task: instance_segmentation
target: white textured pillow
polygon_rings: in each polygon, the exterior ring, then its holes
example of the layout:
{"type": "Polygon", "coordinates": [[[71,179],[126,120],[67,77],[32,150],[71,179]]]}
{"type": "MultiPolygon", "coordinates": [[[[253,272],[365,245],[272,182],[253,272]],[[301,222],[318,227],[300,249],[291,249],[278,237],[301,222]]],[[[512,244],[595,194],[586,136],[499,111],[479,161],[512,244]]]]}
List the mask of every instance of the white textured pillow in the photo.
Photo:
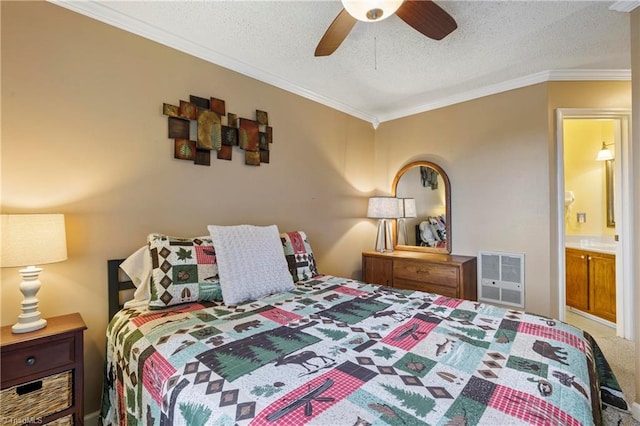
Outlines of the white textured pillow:
{"type": "Polygon", "coordinates": [[[209,225],[208,227],[216,253],[222,295],[225,305],[234,305],[247,301],[256,299],[270,294],[292,290],[294,285],[285,257],[279,231],[276,225],[262,227],[249,225],[227,226],[221,226],[209,225]]]}

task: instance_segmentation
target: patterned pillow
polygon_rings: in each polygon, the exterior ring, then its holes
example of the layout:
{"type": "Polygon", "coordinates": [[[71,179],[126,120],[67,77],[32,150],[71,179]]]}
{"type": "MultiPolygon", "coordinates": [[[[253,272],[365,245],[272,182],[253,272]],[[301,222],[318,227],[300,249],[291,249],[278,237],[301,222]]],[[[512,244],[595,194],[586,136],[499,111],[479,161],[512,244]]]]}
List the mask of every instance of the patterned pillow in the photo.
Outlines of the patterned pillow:
{"type": "Polygon", "coordinates": [[[149,305],[149,309],[161,309],[170,306],[188,302],[220,300],[221,294],[218,278],[218,266],[216,262],[216,255],[210,236],[191,238],[180,238],[153,233],[148,236],[147,241],[151,258],[152,268],[150,288],[151,294],[149,305]]]}
{"type": "Polygon", "coordinates": [[[315,276],[319,275],[312,250],[305,233],[301,231],[282,233],[280,236],[282,243],[289,270],[295,282],[309,279],[315,276]]]}
{"type": "Polygon", "coordinates": [[[262,227],[249,225],[227,226],[217,226],[208,226],[215,247],[220,274],[220,282],[225,305],[236,305],[243,302],[256,299],[270,294],[292,290],[294,286],[281,245],[278,228],[274,225],[262,227]]]}

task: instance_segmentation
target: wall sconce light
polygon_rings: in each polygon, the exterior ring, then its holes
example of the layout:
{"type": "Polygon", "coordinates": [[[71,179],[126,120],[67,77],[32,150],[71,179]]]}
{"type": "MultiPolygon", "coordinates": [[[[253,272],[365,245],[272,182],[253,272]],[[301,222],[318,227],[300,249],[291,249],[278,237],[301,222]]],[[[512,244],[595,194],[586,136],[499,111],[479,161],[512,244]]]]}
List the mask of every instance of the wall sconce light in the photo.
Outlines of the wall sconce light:
{"type": "Polygon", "coordinates": [[[343,6],[352,17],[358,20],[366,22],[380,21],[394,14],[402,4],[404,0],[342,0],[343,6]]]}
{"type": "Polygon", "coordinates": [[[398,198],[399,210],[399,214],[397,230],[397,245],[408,245],[408,236],[406,227],[405,218],[417,218],[415,199],[413,198],[398,198]]]}
{"type": "Polygon", "coordinates": [[[12,333],[24,333],[37,330],[45,327],[47,323],[38,310],[39,302],[36,295],[42,285],[38,279],[42,268],[36,267],[37,264],[45,264],[63,261],[67,259],[67,252],[64,214],[40,214],[6,215],[2,214],[1,219],[1,242],[0,267],[8,267],[27,266],[19,271],[24,279],[18,287],[24,296],[22,303],[22,313],[18,316],[18,321],[12,328],[12,333]]]}
{"type": "Polygon", "coordinates": [[[392,235],[390,225],[388,219],[394,219],[399,217],[399,208],[398,199],[394,197],[371,197],[369,199],[367,217],[372,218],[379,219],[378,226],[375,250],[379,252],[393,252],[392,235]]]}
{"type": "Polygon", "coordinates": [[[598,153],[596,159],[597,161],[601,161],[612,160],[614,157],[612,152],[606,147],[613,145],[613,143],[611,144],[606,144],[603,140],[601,149],[598,153]]]}

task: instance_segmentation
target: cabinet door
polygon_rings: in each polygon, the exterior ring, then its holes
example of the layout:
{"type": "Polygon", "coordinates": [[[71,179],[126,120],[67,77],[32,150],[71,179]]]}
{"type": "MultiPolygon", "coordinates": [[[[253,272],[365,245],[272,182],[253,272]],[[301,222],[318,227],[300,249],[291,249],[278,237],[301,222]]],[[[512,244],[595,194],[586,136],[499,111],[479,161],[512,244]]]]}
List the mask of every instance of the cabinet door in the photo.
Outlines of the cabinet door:
{"type": "Polygon", "coordinates": [[[363,255],[363,281],[367,283],[383,285],[389,287],[393,286],[393,260],[371,256],[363,255]]]}
{"type": "Polygon", "coordinates": [[[589,309],[589,292],[588,269],[588,263],[587,254],[578,250],[566,249],[566,304],[577,309],[587,312],[589,309]]]}
{"type": "Polygon", "coordinates": [[[591,312],[595,315],[616,323],[616,289],[615,266],[615,256],[597,253],[589,253],[589,271],[591,312]]]}

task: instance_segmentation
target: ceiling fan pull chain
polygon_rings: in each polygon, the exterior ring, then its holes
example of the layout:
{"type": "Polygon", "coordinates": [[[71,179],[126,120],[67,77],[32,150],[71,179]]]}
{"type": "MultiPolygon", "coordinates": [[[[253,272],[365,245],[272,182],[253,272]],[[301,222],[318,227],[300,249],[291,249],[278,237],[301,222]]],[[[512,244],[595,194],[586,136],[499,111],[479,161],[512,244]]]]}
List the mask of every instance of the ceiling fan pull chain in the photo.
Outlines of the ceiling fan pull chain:
{"type": "Polygon", "coordinates": [[[374,36],[374,70],[377,71],[377,38],[378,37],[374,36]]]}

